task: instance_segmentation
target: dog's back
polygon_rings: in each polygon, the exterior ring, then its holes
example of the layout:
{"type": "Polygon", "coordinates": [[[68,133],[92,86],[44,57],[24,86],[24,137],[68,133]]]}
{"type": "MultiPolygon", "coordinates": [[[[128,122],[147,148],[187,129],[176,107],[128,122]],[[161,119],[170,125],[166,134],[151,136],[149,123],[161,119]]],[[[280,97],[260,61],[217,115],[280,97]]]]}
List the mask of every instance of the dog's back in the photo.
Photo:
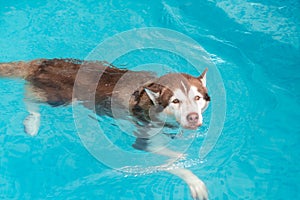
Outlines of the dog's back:
{"type": "Polygon", "coordinates": [[[113,83],[118,81],[118,79],[128,70],[122,70],[114,67],[103,62],[88,62],[86,63],[80,60],[70,59],[41,59],[28,62],[16,62],[0,64],[0,76],[9,77],[22,78],[28,81],[29,84],[27,88],[29,91],[31,97],[38,97],[39,101],[45,102],[53,106],[65,105],[71,102],[74,84],[77,74],[82,66],[85,76],[85,80],[81,78],[80,81],[85,92],[88,93],[89,89],[88,80],[91,74],[106,74],[100,79],[99,86],[99,99],[103,99],[112,94],[113,88],[113,83]]]}
{"type": "Polygon", "coordinates": [[[135,72],[117,68],[105,62],[95,61],[90,61],[86,62],[81,60],[71,59],[40,59],[27,62],[22,62],[0,63],[0,76],[5,77],[21,78],[26,80],[28,83],[26,86],[26,95],[32,99],[39,102],[44,102],[54,106],[66,105],[72,102],[74,91],[74,87],[78,86],[76,92],[76,100],[84,102],[86,107],[90,107],[95,105],[90,105],[86,101],[91,98],[90,95],[95,91],[95,102],[97,113],[101,114],[104,109],[110,107],[111,101],[111,96],[115,93],[115,99],[119,100],[119,103],[128,108],[128,101],[133,93],[140,86],[150,80],[152,80],[156,77],[151,73],[145,72],[135,72]]]}

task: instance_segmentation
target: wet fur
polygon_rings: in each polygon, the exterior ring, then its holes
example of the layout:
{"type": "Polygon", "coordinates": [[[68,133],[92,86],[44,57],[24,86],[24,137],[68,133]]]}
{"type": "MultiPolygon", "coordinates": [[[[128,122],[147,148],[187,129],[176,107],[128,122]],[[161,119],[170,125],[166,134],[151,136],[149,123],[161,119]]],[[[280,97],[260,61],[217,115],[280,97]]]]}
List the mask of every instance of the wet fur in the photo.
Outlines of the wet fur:
{"type": "MultiPolygon", "coordinates": [[[[28,106],[29,116],[25,119],[24,124],[36,123],[38,126],[33,128],[32,135],[36,134],[38,130],[39,122],[40,117],[36,103],[46,103],[52,106],[62,106],[70,104],[73,100],[82,101],[84,106],[91,109],[93,105],[86,101],[93,89],[93,84],[96,83],[95,104],[97,114],[102,115],[102,114],[111,115],[112,113],[111,109],[112,97],[116,98],[116,105],[131,113],[123,113],[124,116],[130,114],[142,121],[150,121],[149,110],[154,107],[157,114],[170,105],[170,99],[173,95],[174,90],[180,88],[188,92],[190,89],[190,85],[196,86],[199,93],[203,94],[205,101],[209,102],[210,98],[207,93],[207,89],[200,81],[205,75],[206,71],[198,78],[185,74],[169,74],[158,78],[150,72],[134,72],[117,68],[105,62],[86,62],[74,59],[40,59],[27,62],[18,62],[4,63],[0,64],[0,76],[7,77],[23,78],[27,81],[26,88],[26,99],[28,106]],[[80,85],[80,89],[78,99],[73,99],[74,86],[80,85]],[[158,96],[154,101],[147,95],[147,90],[158,96]],[[122,80],[123,76],[128,77],[117,88],[116,84],[122,80]],[[99,81],[94,74],[103,74],[99,81]],[[81,76],[76,76],[80,70],[81,76]],[[182,81],[176,81],[177,79],[182,81]]],[[[207,200],[207,192],[204,183],[190,171],[186,169],[174,169],[167,171],[183,179],[190,187],[192,197],[196,199],[207,200]]],[[[152,151],[146,148],[148,139],[138,137],[134,147],[141,150],[152,151]]],[[[164,150],[156,153],[170,157],[178,158],[182,155],[165,148],[164,150]]]]}

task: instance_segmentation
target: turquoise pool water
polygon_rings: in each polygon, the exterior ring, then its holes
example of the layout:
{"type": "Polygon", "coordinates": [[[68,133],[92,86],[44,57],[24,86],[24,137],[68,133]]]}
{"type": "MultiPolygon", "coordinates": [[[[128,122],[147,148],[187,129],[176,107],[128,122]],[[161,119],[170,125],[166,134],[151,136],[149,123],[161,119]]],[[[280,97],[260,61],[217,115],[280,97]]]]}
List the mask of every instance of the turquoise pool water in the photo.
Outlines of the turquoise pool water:
{"type": "MultiPolygon", "coordinates": [[[[136,28],[153,27],[161,27],[175,30],[192,38],[204,48],[219,71],[223,81],[226,93],[226,117],[222,133],[215,147],[202,162],[188,167],[205,182],[209,190],[210,199],[277,199],[300,199],[299,191],[300,129],[299,119],[300,101],[300,32],[300,4],[298,0],[280,1],[213,0],[201,1],[192,0],[186,1],[95,1],[89,0],[19,1],[0,1],[0,62],[41,58],[73,58],[84,59],[104,40],[118,33],[136,28]]],[[[0,199],[164,199],[191,199],[188,188],[180,179],[163,172],[135,176],[122,173],[103,165],[89,153],[80,140],[74,123],[72,106],[52,108],[46,105],[41,106],[42,120],[41,130],[36,137],[29,137],[24,132],[22,122],[27,114],[22,100],[24,96],[23,91],[25,81],[1,78],[0,83],[0,160],[0,199]]],[[[137,57],[133,54],[115,61],[116,66],[132,68],[136,65],[167,57],[162,63],[181,66],[177,70],[193,73],[185,61],[167,53],[153,52],[151,50],[142,57],[137,57]]],[[[190,161],[198,156],[194,153],[189,156],[190,161]]],[[[126,145],[121,141],[118,145],[126,145]]]]}

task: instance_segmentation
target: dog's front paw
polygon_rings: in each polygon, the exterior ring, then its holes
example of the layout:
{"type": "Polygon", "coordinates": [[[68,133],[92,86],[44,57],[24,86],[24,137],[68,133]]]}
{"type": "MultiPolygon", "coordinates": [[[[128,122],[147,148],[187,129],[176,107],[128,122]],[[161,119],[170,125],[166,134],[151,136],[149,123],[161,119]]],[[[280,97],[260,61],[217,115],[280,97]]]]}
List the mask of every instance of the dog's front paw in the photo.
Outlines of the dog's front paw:
{"type": "Polygon", "coordinates": [[[201,180],[196,177],[195,177],[188,179],[188,184],[190,189],[191,195],[192,196],[194,200],[208,200],[208,193],[205,185],[201,180]]]}
{"type": "Polygon", "coordinates": [[[40,124],[40,114],[38,113],[30,113],[25,119],[23,122],[25,131],[26,133],[32,136],[35,136],[38,132],[40,124]]]}
{"type": "Polygon", "coordinates": [[[166,170],[169,172],[179,177],[185,181],[188,185],[190,189],[191,195],[195,200],[208,200],[208,192],[204,183],[194,174],[189,170],[182,168],[176,168],[178,169],[174,169],[166,170]]]}

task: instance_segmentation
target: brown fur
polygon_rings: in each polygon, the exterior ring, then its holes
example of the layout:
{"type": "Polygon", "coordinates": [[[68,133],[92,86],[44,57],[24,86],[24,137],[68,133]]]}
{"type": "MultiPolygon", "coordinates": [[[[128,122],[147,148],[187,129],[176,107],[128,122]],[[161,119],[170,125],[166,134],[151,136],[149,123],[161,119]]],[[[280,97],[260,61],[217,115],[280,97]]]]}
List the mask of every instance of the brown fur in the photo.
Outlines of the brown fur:
{"type": "Polygon", "coordinates": [[[133,114],[139,118],[141,120],[147,120],[149,119],[148,112],[151,107],[154,106],[153,102],[150,100],[144,89],[146,88],[156,93],[160,94],[158,99],[157,100],[158,105],[156,107],[156,111],[159,112],[163,110],[168,104],[170,99],[173,94],[173,92],[168,88],[162,85],[155,83],[151,83],[147,85],[146,85],[139,91],[135,91],[133,94],[135,101],[133,105],[132,103],[131,109],[133,114]]]}
{"type": "MultiPolygon", "coordinates": [[[[182,74],[185,78],[185,80],[189,81],[191,85],[195,86],[197,87],[199,92],[202,94],[204,94],[204,98],[206,101],[210,101],[210,98],[208,94],[207,88],[203,86],[199,80],[201,79],[203,75],[201,75],[197,78],[194,77],[190,75],[186,74],[182,74]]],[[[206,70],[202,73],[206,73],[207,69],[206,70]]]]}
{"type": "Polygon", "coordinates": [[[182,81],[186,88],[188,92],[191,86],[195,86],[197,87],[199,92],[204,95],[205,100],[210,101],[210,99],[207,93],[208,92],[206,88],[206,87],[203,86],[200,79],[202,78],[203,74],[196,78],[188,74],[181,73],[181,74],[175,73],[173,73],[160,77],[157,81],[158,84],[163,85],[168,87],[169,91],[173,91],[177,88],[181,88],[182,91],[184,91],[184,89],[181,83],[182,81]],[[171,80],[179,80],[177,81],[169,81],[171,80]]]}
{"type": "MultiPolygon", "coordinates": [[[[173,95],[172,90],[182,86],[181,81],[185,82],[188,87],[187,81],[197,87],[202,94],[207,94],[206,88],[202,86],[199,79],[186,74],[170,74],[157,78],[152,74],[145,72],[134,72],[116,68],[108,63],[96,61],[97,62],[86,62],[74,59],[40,59],[27,62],[18,62],[4,63],[0,64],[0,76],[18,77],[23,78],[28,81],[26,96],[35,101],[48,103],[53,106],[67,105],[72,102],[74,87],[81,87],[77,96],[79,101],[83,101],[86,107],[91,108],[95,105],[97,114],[108,114],[110,111],[112,93],[119,93],[115,89],[116,83],[121,79],[124,74],[129,74],[123,85],[118,89],[123,91],[119,94],[115,95],[119,100],[121,106],[125,106],[137,116],[145,117],[153,103],[149,98],[144,89],[144,87],[160,94],[158,101],[157,111],[160,111],[168,105],[170,97],[173,95]],[[89,96],[95,91],[95,103],[87,102],[94,98],[89,96]],[[128,86],[134,84],[138,83],[139,87],[132,90],[128,86]],[[122,99],[125,94],[130,94],[129,98],[122,99]],[[80,76],[77,77],[78,72],[80,72],[80,76]],[[179,81],[169,81],[170,79],[179,81]],[[76,80],[77,85],[74,86],[76,80]],[[103,74],[100,79],[98,78],[103,74]]],[[[209,100],[208,95],[204,96],[209,100]]]]}
{"type": "MultiPolygon", "coordinates": [[[[114,83],[128,70],[119,69],[112,66],[107,66],[107,63],[103,62],[84,62],[79,60],[69,59],[54,59],[50,60],[44,59],[36,60],[29,62],[20,62],[0,64],[0,72],[1,76],[18,77],[24,78],[26,80],[31,84],[28,87],[32,96],[39,96],[38,100],[42,101],[43,99],[49,104],[53,106],[65,105],[70,103],[72,100],[73,89],[77,73],[81,66],[87,72],[85,75],[96,73],[100,74],[101,73],[105,74],[100,80],[96,91],[96,101],[100,101],[110,96],[111,96],[114,87],[114,83]]],[[[89,93],[89,85],[86,85],[85,92],[89,93]]],[[[84,79],[81,84],[85,84],[84,79]]]]}
{"type": "MultiPolygon", "coordinates": [[[[196,78],[186,74],[167,74],[157,79],[153,74],[146,72],[135,72],[116,68],[104,62],[84,62],[79,60],[69,59],[41,59],[28,62],[17,62],[0,64],[0,76],[25,78],[28,82],[26,87],[27,91],[26,97],[33,101],[44,102],[54,106],[67,105],[73,101],[81,101],[84,106],[90,109],[96,108],[97,114],[111,114],[116,106],[121,106],[128,109],[117,109],[115,117],[121,117],[128,116],[129,112],[142,121],[150,122],[150,109],[155,108],[151,111],[161,112],[169,103],[175,89],[182,88],[182,91],[189,90],[192,85],[196,86],[205,99],[209,100],[206,89],[201,81],[205,75],[205,71],[200,77],[196,78]],[[115,103],[113,107],[111,103],[115,103]]],[[[177,159],[182,156],[182,153],[173,151],[166,148],[161,148],[161,142],[156,143],[159,138],[169,136],[162,134],[152,141],[153,133],[149,132],[148,126],[140,126],[134,134],[137,138],[133,146],[138,149],[153,152],[173,158],[177,159]]],[[[184,169],[174,169],[168,171],[178,176],[188,183],[191,189],[192,195],[195,199],[207,199],[207,192],[204,183],[188,170],[184,169]]],[[[34,105],[28,107],[29,114],[24,121],[24,125],[25,131],[31,135],[37,134],[39,126],[39,113],[36,113],[35,102],[34,105]]]]}
{"type": "MultiPolygon", "coordinates": [[[[111,97],[114,91],[115,85],[119,80],[128,70],[119,69],[105,62],[84,62],[80,60],[70,59],[40,59],[28,62],[18,62],[4,63],[0,64],[0,76],[23,78],[28,81],[28,85],[26,87],[26,96],[35,101],[48,103],[53,106],[67,105],[71,103],[75,81],[76,80],[80,88],[79,93],[76,100],[83,101],[86,107],[91,108],[95,105],[97,114],[110,114],[111,97]],[[87,102],[87,100],[91,100],[90,94],[96,89],[95,98],[95,104],[91,104],[91,102],[87,102]],[[96,79],[102,74],[100,80],[96,79]],[[81,75],[77,77],[79,70],[81,75]]],[[[148,109],[151,105],[151,102],[147,95],[142,92],[139,102],[131,99],[130,98],[131,108],[138,104],[144,109],[148,109]]],[[[143,80],[137,80],[145,78],[145,82],[148,80],[153,79],[153,76],[146,72],[131,72],[130,75],[131,82],[139,82],[143,83],[143,80]]],[[[131,95],[133,91],[128,91],[131,95]]],[[[126,84],[123,89],[126,89],[126,84]]],[[[121,96],[120,97],[120,101],[122,101],[121,96]]]]}
{"type": "Polygon", "coordinates": [[[29,76],[27,75],[34,73],[32,72],[36,70],[35,63],[40,61],[32,61],[30,62],[19,62],[1,63],[0,66],[0,76],[7,77],[16,77],[25,78],[29,76]]]}

